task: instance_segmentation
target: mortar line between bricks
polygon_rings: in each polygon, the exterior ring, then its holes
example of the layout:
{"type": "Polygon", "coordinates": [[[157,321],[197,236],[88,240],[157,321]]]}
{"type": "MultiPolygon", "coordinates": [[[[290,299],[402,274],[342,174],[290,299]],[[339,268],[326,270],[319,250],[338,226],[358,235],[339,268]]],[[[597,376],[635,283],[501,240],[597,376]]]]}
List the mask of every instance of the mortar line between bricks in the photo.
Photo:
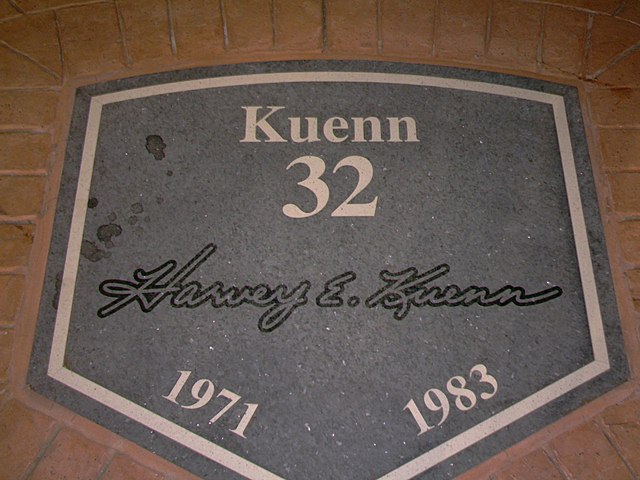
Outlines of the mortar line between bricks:
{"type": "MultiPolygon", "coordinates": [[[[613,15],[609,13],[590,9],[581,7],[570,6],[565,4],[553,2],[546,1],[532,0],[511,0],[522,3],[526,3],[540,5],[545,5],[557,7],[567,10],[576,11],[596,15],[609,17],[613,17],[613,15]]],[[[637,26],[640,26],[640,22],[635,21],[630,19],[618,16],[614,16],[617,20],[637,26]]]]}
{"type": "Polygon", "coordinates": [[[377,49],[377,53],[382,55],[383,51],[382,30],[381,26],[382,14],[381,9],[382,11],[381,0],[376,0],[376,29],[377,49]]]}
{"type": "Polygon", "coordinates": [[[599,418],[596,422],[596,424],[599,428],[611,446],[620,458],[625,465],[627,469],[632,477],[637,479],[638,477],[634,470],[621,451],[617,444],[614,440],[612,434],[608,428],[604,423],[603,419],[599,418]]]}
{"type": "Polygon", "coordinates": [[[275,0],[271,0],[270,3],[270,10],[271,24],[272,44],[272,48],[275,47],[276,43],[276,17],[275,4],[275,0]]]}
{"type": "Polygon", "coordinates": [[[62,82],[63,84],[66,77],[65,72],[66,65],[62,43],[61,29],[59,16],[57,11],[53,11],[54,20],[56,31],[56,36],[58,44],[60,59],[60,63],[62,75],[62,82]]]}
{"type": "Polygon", "coordinates": [[[25,12],[25,15],[32,15],[51,11],[56,10],[64,10],[73,8],[78,7],[91,5],[98,4],[103,4],[112,3],[112,0],[89,0],[82,2],[77,2],[67,3],[62,6],[55,6],[30,10],[29,12],[25,12]]]}
{"type": "Polygon", "coordinates": [[[552,447],[551,442],[549,442],[541,448],[541,449],[550,461],[556,468],[566,480],[571,480],[574,478],[571,474],[562,463],[559,458],[554,448],[552,447]]]}
{"type": "Polygon", "coordinates": [[[0,177],[43,177],[47,175],[46,169],[20,170],[22,169],[0,169],[0,177]]]}
{"type": "Polygon", "coordinates": [[[624,21],[624,22],[629,23],[635,26],[640,27],[640,21],[636,21],[638,22],[625,18],[621,17],[617,16],[619,17],[615,17],[617,20],[624,21]]]}
{"type": "Polygon", "coordinates": [[[0,92],[4,91],[21,90],[28,92],[42,92],[42,91],[46,92],[50,91],[51,92],[59,92],[63,89],[61,85],[45,85],[40,87],[36,86],[34,87],[30,86],[22,87],[11,87],[2,85],[0,88],[0,92]]]}
{"type": "Polygon", "coordinates": [[[557,461],[551,456],[547,450],[543,447],[541,450],[543,454],[561,476],[566,480],[570,480],[568,476],[566,474],[559,466],[557,461]]]}
{"type": "Polygon", "coordinates": [[[228,24],[226,16],[226,10],[224,0],[219,0],[219,5],[223,36],[223,50],[227,50],[229,46],[228,24]]]}
{"type": "Polygon", "coordinates": [[[636,130],[640,129],[640,124],[609,124],[605,125],[597,124],[594,123],[594,127],[595,125],[598,129],[611,130],[636,130]]]}
{"type": "Polygon", "coordinates": [[[489,0],[489,3],[485,27],[484,46],[484,56],[486,57],[489,51],[490,44],[491,40],[492,20],[493,6],[493,0],[489,0]]]}
{"type": "Polygon", "coordinates": [[[626,6],[627,0],[622,0],[618,6],[614,11],[612,14],[612,16],[616,16],[623,12],[625,10],[626,6]]]}
{"type": "Polygon", "coordinates": [[[536,53],[536,69],[539,73],[541,71],[543,64],[543,48],[545,27],[545,23],[548,7],[547,5],[543,5],[541,14],[540,23],[540,31],[539,35],[537,48],[536,53]]]}
{"type": "Polygon", "coordinates": [[[10,384],[7,382],[2,382],[4,383],[0,383],[0,395],[6,393],[8,394],[1,400],[0,401],[0,412],[10,404],[13,398],[10,389],[10,384]]]}
{"type": "Polygon", "coordinates": [[[0,20],[0,25],[7,23],[20,18],[24,15],[16,12],[14,15],[11,15],[0,20]]]}
{"type": "Polygon", "coordinates": [[[608,167],[604,166],[604,172],[607,174],[615,174],[622,173],[629,174],[633,173],[636,174],[640,173],[640,167],[634,168],[636,169],[630,168],[625,168],[617,169],[614,167],[608,167]]]}
{"type": "Polygon", "coordinates": [[[0,39],[0,45],[4,46],[4,47],[17,55],[26,59],[36,65],[40,69],[57,80],[61,80],[61,76],[44,65],[43,65],[33,58],[27,54],[17,49],[8,43],[0,39]]]}
{"type": "Polygon", "coordinates": [[[171,49],[173,56],[177,56],[177,46],[175,37],[174,22],[172,0],[166,0],[167,15],[171,49]]]}
{"type": "MultiPolygon", "coordinates": [[[[640,215],[627,215],[615,214],[612,219],[614,221],[618,223],[623,223],[638,222],[640,219],[640,215]]],[[[626,261],[625,264],[626,266],[630,266],[630,269],[640,269],[640,261],[636,262],[632,261],[626,261]]]]}
{"type": "Polygon", "coordinates": [[[38,215],[4,215],[0,214],[0,224],[11,225],[35,225],[38,218],[38,215]]]}
{"type": "Polygon", "coordinates": [[[321,5],[322,27],[322,52],[327,52],[328,41],[327,20],[327,0],[321,0],[321,5]]]}
{"type": "Polygon", "coordinates": [[[579,78],[584,78],[585,73],[586,69],[588,55],[590,51],[591,47],[591,37],[594,18],[593,14],[589,14],[585,34],[585,40],[583,45],[583,49],[580,67],[579,72],[579,78]]]}
{"type": "MultiPolygon", "coordinates": [[[[612,215],[612,220],[619,223],[628,222],[638,222],[640,219],[640,214],[622,214],[617,212],[612,215]]],[[[624,263],[627,265],[640,265],[640,262],[636,263],[628,261],[624,263]]],[[[637,266],[633,268],[638,268],[637,266]]]]}
{"type": "Polygon", "coordinates": [[[21,14],[25,14],[25,11],[20,8],[15,2],[15,0],[8,0],[8,2],[17,12],[21,14]]]}
{"type": "Polygon", "coordinates": [[[526,3],[542,5],[546,5],[558,7],[566,9],[571,10],[589,13],[600,15],[609,16],[613,15],[609,12],[608,12],[570,5],[565,4],[557,2],[540,0],[513,0],[521,3],[526,3]]]}
{"type": "Polygon", "coordinates": [[[25,276],[21,273],[19,273],[15,271],[6,272],[2,272],[0,268],[0,276],[22,277],[23,277],[24,280],[25,276]]]}
{"type": "Polygon", "coordinates": [[[436,45],[438,30],[438,24],[439,12],[440,0],[435,0],[434,9],[434,14],[432,22],[432,28],[433,34],[432,43],[432,47],[431,51],[432,57],[436,57],[436,45]]]}
{"type": "Polygon", "coordinates": [[[12,126],[14,125],[0,125],[0,134],[7,133],[27,134],[40,135],[51,134],[52,130],[46,128],[38,127],[12,126]]]}
{"type": "Polygon", "coordinates": [[[116,452],[113,448],[109,448],[108,451],[108,455],[104,463],[98,472],[95,480],[102,480],[106,474],[106,473],[111,465],[116,454],[116,452]]]}
{"type": "Polygon", "coordinates": [[[640,42],[623,51],[615,57],[606,65],[602,67],[594,73],[585,77],[590,80],[594,80],[611,68],[619,63],[629,56],[634,52],[640,48],[640,42]]]}
{"type": "Polygon", "coordinates": [[[26,276],[27,274],[27,270],[28,270],[26,266],[14,266],[4,267],[0,266],[0,275],[26,276]]]}
{"type": "Polygon", "coordinates": [[[50,436],[41,448],[29,467],[25,470],[24,474],[20,478],[20,480],[27,480],[35,470],[40,462],[46,455],[49,451],[53,443],[62,429],[62,425],[58,421],[50,436]]]}
{"type": "Polygon", "coordinates": [[[50,86],[19,86],[15,87],[1,86],[0,88],[0,92],[5,91],[12,91],[19,90],[27,92],[30,91],[49,91],[53,92],[58,93],[62,90],[62,86],[58,85],[52,85],[50,86]]]}
{"type": "Polygon", "coordinates": [[[127,67],[131,67],[133,63],[129,53],[126,38],[124,19],[121,13],[120,9],[118,5],[118,0],[113,0],[112,4],[115,9],[117,21],[118,21],[118,27],[121,39],[122,45],[122,51],[127,67]]]}
{"type": "Polygon", "coordinates": [[[600,91],[605,91],[625,89],[636,89],[640,90],[640,85],[633,87],[627,87],[623,85],[618,85],[612,86],[602,85],[592,82],[584,84],[584,89],[586,93],[590,93],[600,91]]]}

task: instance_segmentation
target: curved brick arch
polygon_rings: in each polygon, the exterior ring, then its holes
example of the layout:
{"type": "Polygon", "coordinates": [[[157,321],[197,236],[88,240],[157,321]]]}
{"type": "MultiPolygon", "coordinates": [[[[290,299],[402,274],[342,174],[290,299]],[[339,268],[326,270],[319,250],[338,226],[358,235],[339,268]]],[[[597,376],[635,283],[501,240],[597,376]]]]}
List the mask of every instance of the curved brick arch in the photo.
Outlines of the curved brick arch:
{"type": "Polygon", "coordinates": [[[0,469],[13,478],[38,478],[48,471],[55,477],[73,471],[87,478],[190,478],[187,473],[24,389],[25,379],[61,167],[73,87],[87,83],[194,66],[287,59],[367,59],[453,65],[511,73],[576,84],[581,88],[594,166],[633,380],[471,471],[465,478],[590,478],[589,470],[607,469],[610,478],[631,478],[640,475],[640,345],[640,2],[636,0],[352,0],[309,0],[296,2],[280,0],[111,0],[107,1],[5,0],[0,1],[0,316],[0,432],[0,469]]]}

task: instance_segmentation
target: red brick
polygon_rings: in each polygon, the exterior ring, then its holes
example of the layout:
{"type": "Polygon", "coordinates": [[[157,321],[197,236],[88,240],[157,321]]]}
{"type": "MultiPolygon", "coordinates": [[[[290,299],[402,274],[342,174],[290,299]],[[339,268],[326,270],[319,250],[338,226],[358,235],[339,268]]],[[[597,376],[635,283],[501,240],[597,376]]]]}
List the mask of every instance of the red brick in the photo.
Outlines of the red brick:
{"type": "Polygon", "coordinates": [[[3,147],[0,150],[0,170],[37,170],[46,168],[51,147],[50,142],[50,136],[42,134],[14,133],[0,133],[0,143],[3,147]]]}
{"type": "Polygon", "coordinates": [[[600,141],[600,148],[602,155],[605,168],[609,170],[619,171],[620,170],[640,170],[640,129],[622,129],[618,130],[606,129],[601,129],[599,133],[600,141]]]}
{"type": "Polygon", "coordinates": [[[588,52],[586,68],[587,75],[591,75],[611,63],[611,61],[624,51],[640,42],[640,26],[636,26],[613,17],[603,16],[595,16],[591,32],[590,41],[591,46],[588,52]]]}
{"type": "Polygon", "coordinates": [[[587,423],[555,439],[551,444],[557,455],[560,463],[576,478],[581,480],[612,479],[620,480],[633,479],[623,461],[597,426],[592,423],[587,423]]]}
{"type": "Polygon", "coordinates": [[[625,19],[636,22],[638,24],[640,24],[640,2],[634,1],[628,1],[624,3],[624,7],[618,16],[625,19]]]}
{"type": "MultiPolygon", "coordinates": [[[[601,415],[604,422],[608,425],[617,425],[629,423],[640,423],[640,398],[634,398],[609,407],[601,415]]],[[[640,275],[640,270],[635,272],[640,275]]]]}
{"type": "Polygon", "coordinates": [[[221,0],[223,2],[227,26],[228,38],[228,47],[233,49],[242,50],[263,50],[270,49],[273,45],[273,37],[271,9],[271,2],[267,2],[260,0],[248,0],[244,1],[232,0],[221,0]]]}
{"type": "Polygon", "coordinates": [[[0,20],[2,20],[17,16],[19,13],[9,2],[8,0],[0,0],[0,20]]]}
{"type": "Polygon", "coordinates": [[[377,51],[377,5],[376,0],[353,0],[349,1],[337,0],[327,0],[326,4],[327,30],[327,41],[329,50],[336,52],[373,53],[377,51]]]}
{"type": "Polygon", "coordinates": [[[0,77],[3,81],[3,86],[8,87],[43,87],[56,85],[58,81],[56,78],[45,71],[35,63],[23,56],[1,45],[0,46],[0,77]]]}
{"type": "Polygon", "coordinates": [[[620,7],[621,0],[560,0],[553,3],[555,3],[573,7],[587,9],[592,11],[601,12],[612,14],[620,7]]]}
{"type": "Polygon", "coordinates": [[[484,56],[484,48],[487,25],[487,19],[489,11],[489,0],[475,0],[471,2],[464,0],[440,0],[436,30],[436,55],[448,59],[475,61],[484,56]]]}
{"type": "MultiPolygon", "coordinates": [[[[11,395],[9,383],[0,383],[0,410],[4,407],[11,397],[11,395]]],[[[2,463],[1,440],[0,443],[0,465],[4,465],[2,463]]]]}
{"type": "Polygon", "coordinates": [[[115,6],[109,2],[104,4],[95,4],[64,9],[58,12],[62,47],[66,68],[71,76],[93,75],[121,68],[124,66],[125,62],[121,36],[115,6]]]}
{"type": "Polygon", "coordinates": [[[493,0],[490,38],[488,55],[492,61],[511,66],[516,66],[531,70],[535,69],[537,61],[537,52],[541,29],[542,6],[534,4],[513,2],[509,0],[493,0]]]}
{"type": "Polygon", "coordinates": [[[552,74],[561,74],[578,75],[581,71],[588,19],[588,14],[584,12],[549,6],[546,10],[544,21],[544,28],[542,48],[542,68],[552,74]]]}
{"type": "Polygon", "coordinates": [[[212,59],[215,54],[221,52],[223,48],[222,22],[220,12],[219,0],[171,0],[174,30],[178,57],[186,59],[212,59]]]}
{"type": "Polygon", "coordinates": [[[0,91],[0,125],[6,125],[29,128],[44,128],[49,126],[53,121],[55,117],[55,112],[58,99],[54,92],[38,90],[12,90],[10,91],[0,91]]]}
{"type": "Polygon", "coordinates": [[[0,329],[0,382],[6,382],[9,380],[11,356],[13,345],[14,334],[12,329],[0,329]]]}
{"type": "Polygon", "coordinates": [[[11,479],[23,478],[23,475],[40,451],[51,434],[54,427],[54,421],[48,417],[36,411],[30,409],[14,401],[10,401],[0,412],[0,461],[2,468],[2,478],[11,479]]]}
{"type": "Polygon", "coordinates": [[[166,0],[118,0],[117,4],[123,21],[127,50],[134,65],[141,63],[158,62],[164,59],[171,60],[172,53],[167,5],[166,0]]]}
{"type": "Polygon", "coordinates": [[[589,98],[594,119],[595,122],[600,125],[640,125],[640,97],[640,89],[624,88],[615,88],[611,89],[600,89],[594,90],[590,93],[589,98]]]}
{"type": "Polygon", "coordinates": [[[381,24],[382,48],[385,53],[391,53],[406,56],[431,56],[433,51],[435,10],[436,0],[382,0],[381,7],[381,24]]]}
{"type": "Polygon", "coordinates": [[[598,83],[608,85],[640,86],[640,50],[635,50],[626,56],[621,60],[608,68],[601,74],[597,78],[598,83]]]}
{"type": "Polygon", "coordinates": [[[37,62],[51,72],[54,79],[62,77],[62,65],[61,52],[54,15],[50,11],[39,14],[22,16],[0,24],[0,39],[37,62]]]}
{"type": "Polygon", "coordinates": [[[640,243],[640,222],[632,221],[626,221],[618,224],[617,228],[618,230],[620,243],[625,260],[630,263],[640,265],[640,251],[637,247],[640,243]]]}
{"type": "Polygon", "coordinates": [[[46,9],[50,9],[72,5],[76,5],[81,2],[77,0],[14,0],[14,2],[22,11],[28,12],[46,9]]]}
{"type": "Polygon", "coordinates": [[[610,427],[614,442],[624,458],[633,469],[636,476],[640,475],[640,424],[631,424],[619,425],[614,425],[610,427]]]}
{"type": "Polygon", "coordinates": [[[15,324],[15,316],[22,299],[24,287],[24,277],[17,275],[0,275],[0,328],[15,324]]]}
{"type": "Polygon", "coordinates": [[[31,480],[57,480],[61,479],[76,480],[94,479],[107,459],[108,450],[75,432],[68,430],[63,430],[56,437],[46,456],[40,462],[29,478],[31,480]]]}
{"type": "Polygon", "coordinates": [[[161,478],[158,474],[134,462],[129,458],[121,455],[117,455],[113,459],[101,480],[156,480],[161,478]]]}
{"type": "Polygon", "coordinates": [[[8,176],[4,177],[0,177],[0,215],[18,216],[19,215],[37,215],[41,210],[47,179],[43,177],[17,176],[8,176]]]}
{"type": "Polygon", "coordinates": [[[636,310],[640,310],[640,270],[632,270],[626,272],[627,277],[630,291],[631,295],[634,300],[634,306],[636,310]]]}
{"type": "Polygon", "coordinates": [[[321,50],[323,45],[322,20],[322,0],[274,0],[275,46],[279,48],[286,48],[294,50],[321,50]]]}
{"type": "Polygon", "coordinates": [[[542,450],[538,450],[521,459],[514,464],[501,471],[494,476],[495,480],[511,480],[515,479],[522,480],[563,480],[564,478],[542,450]]]}
{"type": "Polygon", "coordinates": [[[497,466],[504,464],[502,461],[506,455],[503,451],[501,453],[493,457],[488,461],[473,468],[456,477],[456,480],[494,480],[492,474],[496,469],[497,466]]]}
{"type": "Polygon", "coordinates": [[[640,213],[640,173],[610,173],[609,178],[613,200],[613,204],[615,211],[623,215],[635,215],[640,213]]]}
{"type": "Polygon", "coordinates": [[[18,225],[0,224],[0,267],[13,267],[26,265],[27,261],[27,257],[33,241],[34,229],[33,225],[18,225]]]}

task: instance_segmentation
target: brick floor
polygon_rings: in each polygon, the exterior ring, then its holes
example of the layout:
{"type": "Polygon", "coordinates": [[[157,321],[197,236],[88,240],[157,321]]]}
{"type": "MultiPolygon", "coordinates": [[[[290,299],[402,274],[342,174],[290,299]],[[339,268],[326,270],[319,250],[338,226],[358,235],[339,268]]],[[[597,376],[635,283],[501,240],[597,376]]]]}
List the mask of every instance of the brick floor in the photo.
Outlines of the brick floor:
{"type": "Polygon", "coordinates": [[[108,457],[108,450],[101,445],[72,430],[64,429],[58,433],[53,441],[44,452],[44,454],[30,474],[28,478],[35,480],[56,480],[61,478],[76,479],[89,479],[97,477],[108,457]]]}
{"type": "Polygon", "coordinates": [[[48,416],[17,402],[13,401],[3,406],[0,416],[0,428],[3,433],[0,439],[0,459],[4,473],[0,473],[5,479],[16,478],[22,478],[35,464],[40,457],[40,453],[50,441],[50,437],[54,434],[56,421],[48,416]]]}
{"type": "Polygon", "coordinates": [[[640,462],[640,194],[640,2],[636,0],[428,0],[420,1],[356,0],[235,0],[0,0],[0,290],[0,479],[80,478],[93,479],[192,479],[191,475],[148,452],[29,392],[24,385],[52,219],[51,205],[59,178],[72,89],[75,85],[185,67],[263,60],[318,58],[358,58],[447,64],[508,72],[576,84],[582,88],[585,113],[615,283],[632,374],[631,381],[465,474],[463,478],[542,479],[640,478],[640,462]]]}

